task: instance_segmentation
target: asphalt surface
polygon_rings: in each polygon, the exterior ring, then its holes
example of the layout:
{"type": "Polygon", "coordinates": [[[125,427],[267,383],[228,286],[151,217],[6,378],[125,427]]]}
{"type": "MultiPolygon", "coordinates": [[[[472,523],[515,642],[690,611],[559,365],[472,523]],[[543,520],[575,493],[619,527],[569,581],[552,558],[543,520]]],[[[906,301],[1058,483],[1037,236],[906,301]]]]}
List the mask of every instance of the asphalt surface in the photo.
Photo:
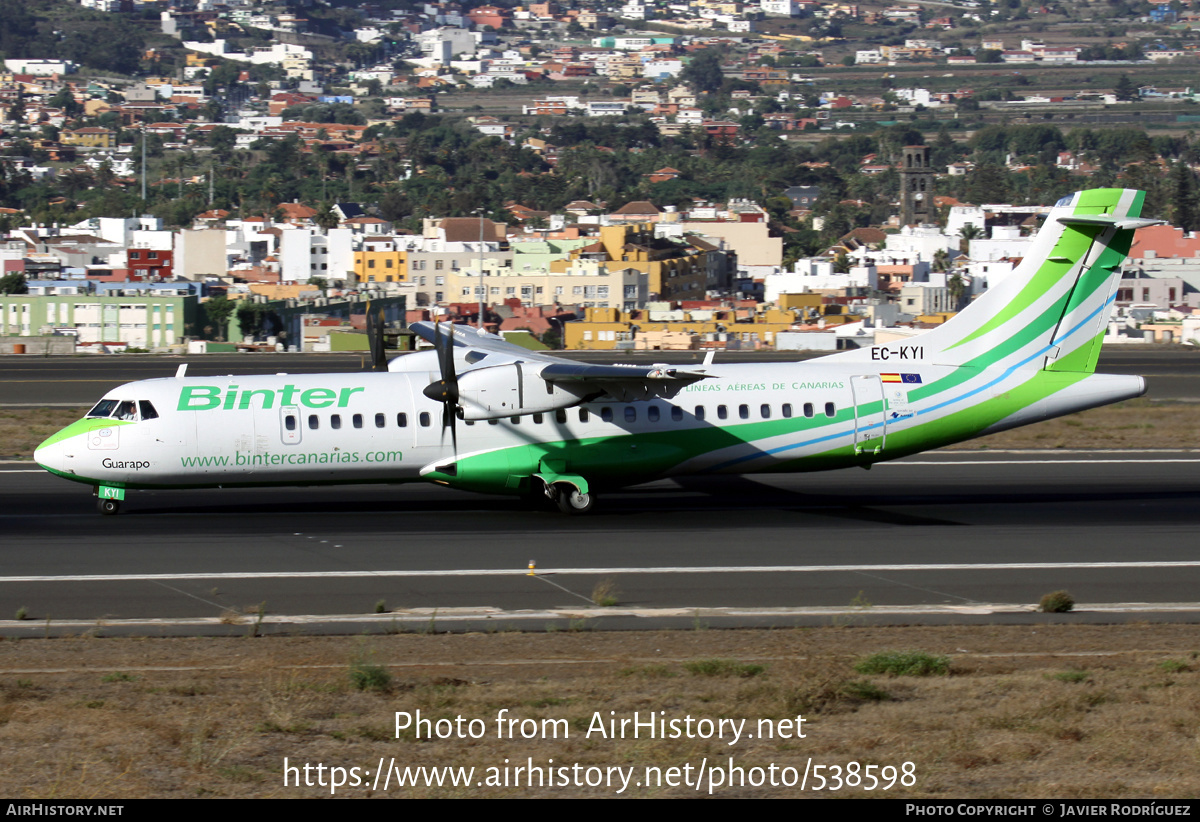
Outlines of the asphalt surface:
{"type": "MultiPolygon", "coordinates": [[[[0,633],[72,633],[86,628],[129,633],[213,633],[246,631],[229,614],[262,610],[258,631],[322,631],[569,626],[580,620],[605,627],[828,624],[832,622],[1034,622],[1052,617],[1030,612],[1042,594],[1065,587],[1080,601],[1073,620],[1120,621],[1152,618],[1200,621],[1200,562],[1190,549],[1200,513],[1200,440],[1196,451],[924,455],[863,470],[776,477],[698,478],[659,482],[602,497],[593,516],[578,519],[525,508],[509,498],[478,496],[425,485],[134,492],[117,517],[99,517],[88,489],[45,474],[29,464],[0,465],[0,633]],[[596,608],[593,588],[607,579],[619,590],[616,607],[596,608]]],[[[353,371],[364,365],[361,355],[243,355],[200,356],[0,357],[0,406],[88,406],[112,387],[134,380],[170,376],[186,360],[189,375],[353,371]]],[[[1200,400],[1200,352],[1186,347],[1105,348],[1099,371],[1143,375],[1154,400],[1200,400]]],[[[569,353],[593,361],[661,361],[665,353],[569,353]]],[[[787,361],[812,355],[732,353],[717,356],[732,361],[787,361]]],[[[673,363],[699,361],[695,352],[666,352],[673,363]]]]}
{"type": "MultiPolygon", "coordinates": [[[[131,381],[173,376],[180,364],[187,363],[189,376],[248,374],[347,372],[365,368],[365,355],[352,354],[216,354],[187,357],[136,355],[85,355],[65,357],[48,357],[33,355],[0,355],[0,406],[90,406],[112,388],[131,381]]],[[[1153,399],[1200,398],[1200,349],[1180,346],[1111,346],[1104,349],[1098,370],[1109,373],[1141,375],[1147,377],[1148,395],[1153,399]]],[[[559,352],[564,356],[594,362],[668,362],[682,364],[702,361],[701,352],[659,352],[559,352]]],[[[783,362],[814,358],[817,354],[785,352],[721,352],[716,357],[725,362],[783,362]]]]}
{"type": "Polygon", "coordinates": [[[263,609],[262,631],[504,628],[567,625],[586,616],[606,627],[829,624],[833,622],[1038,622],[1052,617],[1029,612],[1044,593],[1067,588],[1080,603],[1077,612],[1057,619],[1112,622],[1165,618],[1200,621],[1195,594],[1200,576],[1193,538],[1200,520],[1200,451],[924,455],[863,470],[772,477],[702,478],[658,482],[601,497],[593,515],[582,519],[522,508],[518,502],[421,485],[310,489],[133,492],[118,517],[99,517],[87,488],[10,463],[0,473],[0,618],[9,620],[24,608],[25,623],[5,622],[3,633],[125,629],[142,633],[246,631],[248,625],[220,625],[222,613],[263,609]],[[597,609],[590,598],[600,580],[611,580],[619,592],[616,607],[597,609]],[[193,621],[185,624],[137,622],[156,619],[193,621]]]}

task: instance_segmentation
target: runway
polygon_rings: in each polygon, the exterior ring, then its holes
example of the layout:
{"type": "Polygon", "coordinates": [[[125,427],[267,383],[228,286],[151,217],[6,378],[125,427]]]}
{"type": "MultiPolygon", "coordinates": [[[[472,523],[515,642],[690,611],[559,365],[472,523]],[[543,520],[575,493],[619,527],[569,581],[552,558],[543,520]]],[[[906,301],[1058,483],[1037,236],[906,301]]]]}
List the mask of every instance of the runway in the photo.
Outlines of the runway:
{"type": "Polygon", "coordinates": [[[118,517],[98,517],[88,489],[12,463],[0,469],[0,558],[0,618],[11,619],[22,608],[25,621],[4,623],[3,634],[122,629],[142,633],[247,631],[329,630],[535,628],[600,622],[605,627],[829,624],[833,622],[1045,621],[1030,609],[1047,592],[1067,588],[1079,603],[1077,612],[1056,619],[1103,621],[1200,618],[1200,558],[1192,548],[1200,514],[1200,451],[1165,452],[961,452],[924,455],[863,470],[817,474],[663,481],[603,496],[594,515],[582,519],[526,509],[510,498],[478,496],[425,485],[292,489],[135,492],[118,517]],[[605,579],[616,589],[616,605],[600,609],[591,602],[594,588],[605,579]],[[254,612],[233,626],[231,612],[254,612]]]}

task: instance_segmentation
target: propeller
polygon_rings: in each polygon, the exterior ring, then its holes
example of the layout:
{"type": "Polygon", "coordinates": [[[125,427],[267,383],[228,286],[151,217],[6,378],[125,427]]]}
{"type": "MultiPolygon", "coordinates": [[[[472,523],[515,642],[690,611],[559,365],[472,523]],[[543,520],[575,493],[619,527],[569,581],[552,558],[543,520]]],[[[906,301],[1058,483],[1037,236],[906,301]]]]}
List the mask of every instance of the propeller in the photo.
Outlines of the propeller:
{"type": "Polygon", "coordinates": [[[434,321],[435,333],[434,346],[437,353],[441,375],[441,379],[426,386],[423,390],[423,394],[430,399],[442,403],[443,410],[442,419],[443,437],[446,427],[450,429],[454,451],[457,456],[456,422],[459,396],[457,376],[455,370],[453,351],[453,332],[448,336],[443,336],[441,323],[434,321]]]}
{"type": "Polygon", "coordinates": [[[382,308],[374,312],[369,300],[366,307],[366,330],[372,364],[371,371],[388,371],[385,353],[384,340],[385,323],[382,308]]]}

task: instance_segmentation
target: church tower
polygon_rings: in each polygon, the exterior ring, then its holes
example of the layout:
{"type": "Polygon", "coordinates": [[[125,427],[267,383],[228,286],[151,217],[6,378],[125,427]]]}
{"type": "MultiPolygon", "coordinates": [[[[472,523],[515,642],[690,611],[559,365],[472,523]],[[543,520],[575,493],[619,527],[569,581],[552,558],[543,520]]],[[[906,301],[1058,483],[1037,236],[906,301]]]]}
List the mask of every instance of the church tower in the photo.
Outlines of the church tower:
{"type": "Polygon", "coordinates": [[[900,225],[908,225],[924,223],[936,223],[937,213],[933,200],[935,175],[929,163],[929,148],[925,146],[906,146],[903,150],[903,165],[900,171],[901,188],[900,197],[900,225]]]}

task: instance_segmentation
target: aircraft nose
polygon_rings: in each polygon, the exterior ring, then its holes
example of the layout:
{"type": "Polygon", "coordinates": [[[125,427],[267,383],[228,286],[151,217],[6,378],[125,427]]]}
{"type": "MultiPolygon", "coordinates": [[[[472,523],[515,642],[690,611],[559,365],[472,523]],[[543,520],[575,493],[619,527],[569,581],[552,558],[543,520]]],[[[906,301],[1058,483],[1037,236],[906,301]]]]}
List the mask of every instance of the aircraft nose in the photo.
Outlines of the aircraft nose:
{"type": "Polygon", "coordinates": [[[71,438],[74,426],[71,426],[52,435],[36,447],[33,456],[35,462],[44,469],[56,473],[68,473],[70,469],[69,451],[68,446],[77,445],[71,438]]]}
{"type": "Polygon", "coordinates": [[[50,438],[40,444],[35,450],[33,456],[35,462],[44,469],[51,470],[61,470],[61,447],[56,444],[52,438],[50,438]]]}

